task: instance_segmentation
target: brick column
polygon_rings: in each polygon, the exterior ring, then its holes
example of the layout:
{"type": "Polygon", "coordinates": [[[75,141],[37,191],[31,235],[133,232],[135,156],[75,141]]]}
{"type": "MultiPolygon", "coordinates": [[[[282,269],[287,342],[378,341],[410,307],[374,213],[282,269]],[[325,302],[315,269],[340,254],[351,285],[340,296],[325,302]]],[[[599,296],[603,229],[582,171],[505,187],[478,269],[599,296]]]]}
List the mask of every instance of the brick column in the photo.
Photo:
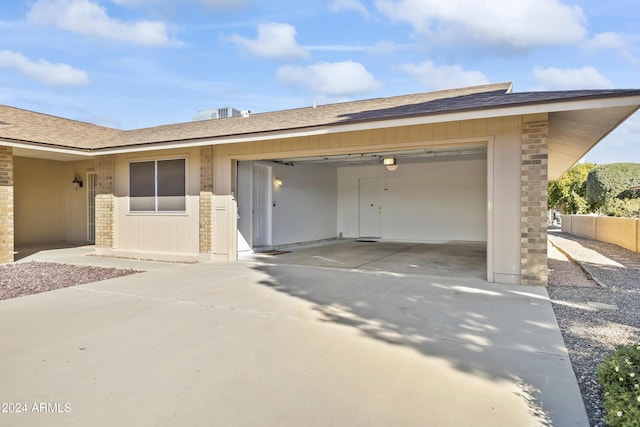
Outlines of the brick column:
{"type": "Polygon", "coordinates": [[[202,254],[211,254],[213,250],[213,229],[212,225],[213,217],[213,164],[214,160],[213,151],[213,146],[205,146],[200,148],[200,183],[199,206],[199,252],[202,254]]]}
{"type": "Polygon", "coordinates": [[[14,262],[14,199],[13,176],[13,156],[11,147],[0,147],[0,263],[14,262]]]}
{"type": "Polygon", "coordinates": [[[115,156],[111,155],[99,156],[96,159],[96,181],[95,220],[95,244],[96,248],[107,249],[114,249],[115,240],[115,156]]]}
{"type": "Polygon", "coordinates": [[[548,121],[543,121],[523,124],[521,164],[521,285],[546,286],[548,279],[547,252],[547,200],[548,158],[548,121]]]}

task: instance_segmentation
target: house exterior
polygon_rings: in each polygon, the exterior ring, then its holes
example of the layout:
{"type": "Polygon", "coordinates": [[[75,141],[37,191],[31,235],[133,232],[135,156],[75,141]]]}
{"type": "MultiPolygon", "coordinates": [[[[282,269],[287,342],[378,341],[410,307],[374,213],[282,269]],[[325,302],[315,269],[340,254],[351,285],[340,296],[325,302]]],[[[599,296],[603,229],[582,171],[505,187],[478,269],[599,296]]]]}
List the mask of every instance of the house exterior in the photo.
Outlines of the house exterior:
{"type": "Polygon", "coordinates": [[[216,258],[235,260],[239,251],[330,239],[365,237],[386,240],[420,242],[471,241],[487,244],[487,281],[529,285],[547,285],[546,233],[547,182],[554,180],[640,107],[640,90],[595,90],[513,93],[510,82],[435,92],[350,102],[124,131],[116,130],[0,105],[0,262],[13,262],[14,246],[51,242],[95,242],[96,254],[165,259],[205,260],[216,258]],[[83,187],[74,188],[73,179],[83,181],[83,187]]]}

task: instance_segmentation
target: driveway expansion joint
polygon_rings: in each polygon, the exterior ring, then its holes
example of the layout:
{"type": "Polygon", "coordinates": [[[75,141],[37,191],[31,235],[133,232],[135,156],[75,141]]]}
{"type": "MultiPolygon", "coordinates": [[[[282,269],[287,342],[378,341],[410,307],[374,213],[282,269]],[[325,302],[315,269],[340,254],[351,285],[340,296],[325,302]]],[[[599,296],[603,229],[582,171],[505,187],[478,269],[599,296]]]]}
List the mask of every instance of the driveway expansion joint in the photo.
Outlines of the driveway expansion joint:
{"type": "Polygon", "coordinates": [[[301,320],[306,320],[299,317],[283,314],[279,314],[254,310],[243,309],[234,307],[212,304],[200,303],[170,298],[163,298],[153,297],[131,294],[120,292],[114,292],[92,289],[74,287],[69,289],[80,291],[116,296],[159,302],[170,303],[181,305],[229,311],[278,318],[301,320]]]}

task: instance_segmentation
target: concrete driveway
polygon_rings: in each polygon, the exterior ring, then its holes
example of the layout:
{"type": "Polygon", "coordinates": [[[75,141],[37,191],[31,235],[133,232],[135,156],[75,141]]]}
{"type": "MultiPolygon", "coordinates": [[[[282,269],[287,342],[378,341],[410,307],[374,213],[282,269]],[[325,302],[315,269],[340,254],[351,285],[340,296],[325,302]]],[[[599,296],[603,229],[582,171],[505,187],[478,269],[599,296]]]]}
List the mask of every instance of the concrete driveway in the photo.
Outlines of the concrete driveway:
{"type": "Polygon", "coordinates": [[[477,279],[459,279],[394,273],[252,263],[212,263],[173,265],[142,274],[0,302],[0,393],[3,410],[19,407],[27,413],[0,413],[0,425],[19,425],[254,426],[589,426],[579,390],[545,289],[491,284],[477,279]]]}

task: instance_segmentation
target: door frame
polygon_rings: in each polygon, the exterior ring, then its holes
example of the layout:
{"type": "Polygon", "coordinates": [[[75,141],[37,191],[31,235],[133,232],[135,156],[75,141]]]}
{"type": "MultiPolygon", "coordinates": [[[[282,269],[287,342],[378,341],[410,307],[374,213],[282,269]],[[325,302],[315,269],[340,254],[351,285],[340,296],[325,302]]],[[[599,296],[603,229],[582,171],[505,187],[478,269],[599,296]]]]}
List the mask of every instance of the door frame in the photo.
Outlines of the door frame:
{"type": "Polygon", "coordinates": [[[382,186],[383,180],[381,176],[363,176],[358,178],[358,234],[359,238],[365,238],[382,239],[383,229],[383,218],[384,204],[382,186]],[[379,222],[378,227],[378,235],[366,235],[362,233],[363,218],[362,201],[362,184],[363,180],[376,180],[378,187],[376,190],[375,198],[379,200],[378,213],[377,221],[379,222]]]}
{"type": "Polygon", "coordinates": [[[272,222],[272,167],[258,162],[252,162],[251,185],[251,247],[254,248],[258,247],[261,248],[271,248],[273,243],[272,222]],[[265,184],[267,192],[265,202],[266,206],[264,206],[266,213],[266,244],[257,246],[255,240],[256,234],[254,228],[255,218],[254,193],[257,186],[254,177],[254,170],[257,168],[263,168],[266,172],[266,180],[265,184]]]}

